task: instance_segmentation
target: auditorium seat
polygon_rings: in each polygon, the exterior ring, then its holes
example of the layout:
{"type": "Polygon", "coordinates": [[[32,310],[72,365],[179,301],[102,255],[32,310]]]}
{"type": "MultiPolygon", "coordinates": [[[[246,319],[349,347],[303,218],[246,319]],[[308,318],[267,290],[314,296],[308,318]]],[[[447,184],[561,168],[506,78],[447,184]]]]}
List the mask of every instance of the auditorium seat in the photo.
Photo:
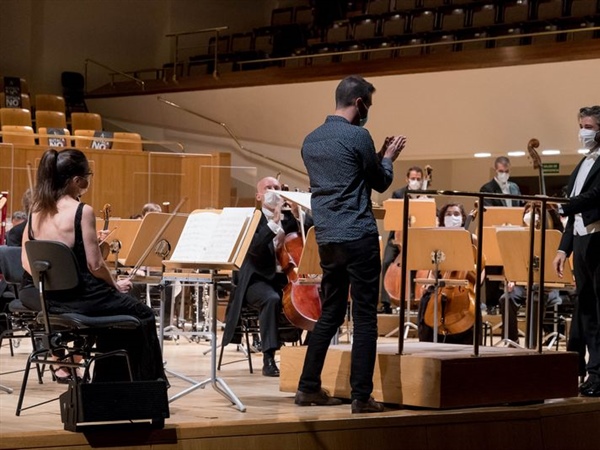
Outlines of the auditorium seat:
{"type": "Polygon", "coordinates": [[[434,30],[436,26],[436,14],[432,11],[428,10],[424,10],[413,14],[412,19],[411,25],[411,29],[412,33],[425,33],[430,32],[434,30]]]}
{"type": "Polygon", "coordinates": [[[378,51],[369,52],[366,57],[370,60],[383,59],[390,59],[395,57],[395,50],[392,48],[395,47],[395,42],[392,40],[384,38],[375,40],[371,41],[368,45],[370,49],[375,49],[378,51]]]}
{"type": "Polygon", "coordinates": [[[348,20],[343,20],[334,22],[332,26],[327,30],[326,37],[326,42],[331,43],[341,42],[346,40],[351,39],[350,24],[348,20]]]}
{"type": "MultiPolygon", "coordinates": [[[[0,92],[0,108],[21,108],[31,110],[31,105],[30,96],[27,94],[20,94],[20,105],[9,102],[10,104],[6,104],[7,100],[6,96],[4,92],[0,92]]],[[[14,100],[18,100],[18,96],[13,98],[14,100]]]]}
{"type": "MultiPolygon", "coordinates": [[[[339,46],[337,50],[341,52],[346,52],[363,50],[365,49],[365,45],[361,43],[351,42],[346,44],[339,46]]],[[[346,54],[339,55],[339,62],[359,61],[364,58],[364,53],[350,53],[346,54]]]]}
{"type": "Polygon", "coordinates": [[[142,142],[141,135],[137,133],[127,132],[114,132],[113,137],[115,140],[112,145],[112,149],[123,150],[143,150],[142,146],[142,142]],[[128,141],[126,142],[119,142],[121,141],[128,141]]]}
{"type": "Polygon", "coordinates": [[[446,4],[446,0],[422,0],[420,6],[424,8],[435,8],[443,6],[446,4]]]}
{"type": "Polygon", "coordinates": [[[519,27],[500,29],[496,31],[495,35],[505,37],[502,39],[495,39],[495,48],[503,47],[518,46],[522,44],[522,40],[523,38],[519,35],[523,34],[523,30],[519,27]],[[507,37],[512,36],[514,37],[507,37]]]}
{"type": "Polygon", "coordinates": [[[590,16],[594,15],[598,13],[598,4],[597,0],[571,0],[570,17],[583,17],[590,16]]]}
{"type": "Polygon", "coordinates": [[[427,40],[429,44],[430,43],[441,44],[439,45],[433,45],[427,48],[427,53],[432,54],[449,53],[455,51],[455,45],[452,44],[456,41],[456,36],[453,34],[443,34],[427,40]]]}
{"type": "Polygon", "coordinates": [[[9,125],[2,125],[1,129],[2,131],[2,142],[6,144],[23,145],[35,145],[35,139],[33,129],[31,126],[9,125]]]}
{"type": "Polygon", "coordinates": [[[394,3],[393,11],[409,11],[414,9],[417,8],[418,4],[418,0],[395,0],[395,5],[394,3]]]}
{"type": "MultiPolygon", "coordinates": [[[[530,38],[532,45],[543,44],[550,44],[554,43],[559,39],[560,35],[556,34],[550,34],[540,35],[536,34],[530,38]]],[[[534,29],[528,30],[528,32],[538,33],[558,31],[558,25],[547,24],[541,27],[537,27],[534,29]]]]}
{"type": "MultiPolygon", "coordinates": [[[[29,89],[28,84],[25,78],[19,78],[19,88],[21,93],[24,94],[29,94],[29,89]]],[[[14,77],[0,76],[0,90],[1,92],[5,92],[5,78],[16,78],[18,77],[14,77]]]]}
{"type": "Polygon", "coordinates": [[[304,6],[299,6],[295,7],[294,12],[294,23],[298,25],[305,26],[312,26],[314,21],[314,9],[310,6],[306,5],[304,6]]]}
{"type": "Polygon", "coordinates": [[[375,37],[377,33],[377,21],[375,17],[369,16],[362,16],[353,21],[353,39],[359,41],[364,40],[371,39],[375,37]]]}
{"type": "Polygon", "coordinates": [[[78,129],[73,131],[73,135],[75,136],[75,147],[82,149],[91,148],[92,143],[94,135],[97,131],[93,129],[78,129]]]}
{"type": "Polygon", "coordinates": [[[563,0],[541,0],[537,2],[537,13],[535,17],[539,20],[549,20],[559,18],[564,15],[564,7],[563,0]]]}
{"type": "Polygon", "coordinates": [[[402,48],[397,49],[395,54],[399,57],[408,56],[418,56],[424,53],[423,40],[420,38],[411,38],[403,42],[398,43],[402,48]]]}
{"type": "Polygon", "coordinates": [[[504,3],[503,18],[503,23],[508,24],[515,24],[528,21],[530,16],[530,3],[526,1],[520,0],[514,0],[504,3]]]}
{"type": "Polygon", "coordinates": [[[35,94],[35,106],[36,110],[51,111],[56,111],[66,113],[65,99],[62,96],[50,94],[35,94]]]}
{"type": "Polygon", "coordinates": [[[32,126],[32,119],[30,110],[22,108],[0,108],[0,126],[9,125],[13,125],[32,126]]]}
{"type": "Polygon", "coordinates": [[[369,0],[366,10],[367,14],[374,15],[379,15],[388,13],[390,10],[390,0],[369,0]]]}
{"type": "Polygon", "coordinates": [[[102,120],[100,115],[95,113],[77,112],[73,112],[71,115],[71,129],[74,133],[77,130],[102,130],[102,120]]]}
{"type": "Polygon", "coordinates": [[[445,10],[441,13],[440,24],[441,30],[447,31],[451,31],[460,29],[464,28],[466,23],[467,17],[465,9],[461,8],[453,8],[445,10]]]}
{"type": "MultiPolygon", "coordinates": [[[[64,136],[58,135],[54,135],[57,137],[52,137],[48,136],[48,129],[45,127],[38,127],[38,136],[40,146],[53,147],[62,147],[71,146],[71,140],[67,137],[71,135],[67,128],[63,128],[64,136]]],[[[61,128],[59,127],[51,127],[54,128],[61,128]]]]}
{"type": "Polygon", "coordinates": [[[395,36],[399,36],[404,34],[406,29],[407,18],[405,15],[396,13],[384,17],[382,24],[382,35],[386,37],[395,36]]]}
{"type": "Polygon", "coordinates": [[[271,25],[273,26],[288,25],[293,23],[294,14],[293,7],[286,7],[282,8],[277,8],[272,10],[271,19],[271,25]]]}
{"type": "Polygon", "coordinates": [[[471,26],[476,27],[485,27],[490,26],[495,24],[497,19],[497,8],[495,4],[490,3],[475,7],[472,13],[471,26]]]}
{"type": "Polygon", "coordinates": [[[65,113],[57,111],[36,110],[35,114],[36,122],[36,127],[38,130],[42,127],[49,128],[66,128],[67,126],[65,113]]]}

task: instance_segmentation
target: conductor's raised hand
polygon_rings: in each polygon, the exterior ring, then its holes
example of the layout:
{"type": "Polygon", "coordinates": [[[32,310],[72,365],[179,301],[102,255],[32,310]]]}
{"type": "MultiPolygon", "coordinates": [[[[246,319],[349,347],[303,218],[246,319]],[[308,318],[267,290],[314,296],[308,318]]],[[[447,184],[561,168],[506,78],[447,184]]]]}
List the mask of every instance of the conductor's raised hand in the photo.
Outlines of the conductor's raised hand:
{"type": "Polygon", "coordinates": [[[381,149],[382,157],[392,159],[390,160],[395,161],[400,153],[404,148],[406,144],[406,136],[394,136],[392,137],[386,137],[382,151],[381,149]]]}

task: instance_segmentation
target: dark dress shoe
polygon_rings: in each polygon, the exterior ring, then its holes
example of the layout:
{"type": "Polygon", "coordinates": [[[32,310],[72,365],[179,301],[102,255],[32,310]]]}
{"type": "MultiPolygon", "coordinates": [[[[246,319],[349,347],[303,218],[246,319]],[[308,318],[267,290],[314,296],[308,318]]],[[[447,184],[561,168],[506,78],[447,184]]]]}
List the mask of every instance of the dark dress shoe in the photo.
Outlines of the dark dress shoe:
{"type": "Polygon", "coordinates": [[[329,396],[327,392],[322,389],[318,392],[312,393],[308,393],[298,390],[295,396],[294,404],[301,406],[332,406],[341,405],[342,401],[337,398],[329,396]]]}
{"type": "Polygon", "coordinates": [[[593,384],[600,382],[600,377],[593,374],[592,374],[588,376],[586,380],[579,385],[579,392],[583,394],[583,392],[588,390],[593,384]]]}
{"type": "Polygon", "coordinates": [[[392,310],[391,305],[387,303],[383,303],[381,309],[378,310],[378,313],[383,314],[392,314],[392,310]]]}
{"type": "Polygon", "coordinates": [[[272,377],[278,377],[280,376],[280,372],[276,364],[274,359],[269,359],[264,362],[264,364],[262,370],[262,374],[263,376],[272,377]]]}
{"type": "Polygon", "coordinates": [[[371,396],[366,402],[356,399],[352,401],[351,408],[352,413],[376,413],[384,411],[384,407],[382,403],[376,402],[371,396]]]}
{"type": "Polygon", "coordinates": [[[600,397],[600,379],[596,378],[596,380],[589,383],[589,384],[585,386],[583,384],[580,388],[580,393],[582,396],[589,397],[600,397]]]}

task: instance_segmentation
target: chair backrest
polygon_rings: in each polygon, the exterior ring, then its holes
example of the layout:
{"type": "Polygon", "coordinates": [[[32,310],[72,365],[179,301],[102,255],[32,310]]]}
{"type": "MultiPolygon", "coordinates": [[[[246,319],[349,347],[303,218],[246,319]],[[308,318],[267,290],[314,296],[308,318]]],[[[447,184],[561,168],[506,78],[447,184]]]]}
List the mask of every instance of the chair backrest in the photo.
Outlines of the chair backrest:
{"type": "Polygon", "coordinates": [[[112,149],[125,150],[142,150],[142,142],[141,135],[137,133],[125,132],[114,132],[113,138],[115,139],[112,146],[112,149]],[[125,140],[129,142],[119,142],[125,140]]]}
{"type": "Polygon", "coordinates": [[[66,113],[65,100],[62,96],[50,94],[35,94],[35,102],[36,110],[41,111],[56,111],[66,113]]]}
{"type": "Polygon", "coordinates": [[[100,115],[95,113],[79,113],[73,112],[71,115],[71,128],[74,133],[77,130],[102,130],[102,120],[100,115]]]}
{"type": "Polygon", "coordinates": [[[78,264],[74,254],[70,248],[63,243],[55,241],[39,240],[30,240],[25,243],[25,248],[35,286],[39,288],[39,283],[43,278],[43,287],[44,291],[56,291],[69,290],[78,286],[79,282],[79,277],[78,264]]]}
{"type": "Polygon", "coordinates": [[[2,133],[2,142],[4,143],[18,145],[35,145],[35,139],[34,135],[33,128],[29,126],[9,125],[4,125],[1,127],[2,133]]]}
{"type": "Polygon", "coordinates": [[[0,272],[8,284],[20,284],[24,271],[21,260],[21,247],[7,246],[0,246],[0,272]]]}
{"type": "Polygon", "coordinates": [[[30,110],[22,108],[0,108],[0,125],[13,125],[32,126],[32,119],[30,110]]]}
{"type": "Polygon", "coordinates": [[[90,148],[92,144],[94,135],[96,130],[90,129],[80,129],[78,130],[74,130],[75,140],[75,147],[80,148],[90,148]]]}
{"type": "Polygon", "coordinates": [[[6,105],[6,96],[4,92],[0,92],[0,107],[5,108],[18,107],[26,109],[31,110],[31,103],[30,98],[28,94],[21,94],[20,97],[20,101],[21,105],[20,106],[16,105],[6,105]]]}
{"type": "Polygon", "coordinates": [[[42,110],[37,109],[35,114],[36,120],[36,127],[38,130],[42,127],[51,128],[66,128],[67,126],[65,112],[42,110]]]}
{"type": "MultiPolygon", "coordinates": [[[[58,135],[54,135],[57,137],[43,136],[48,134],[48,129],[45,127],[38,128],[39,142],[40,146],[61,147],[71,147],[71,139],[69,139],[70,133],[67,128],[63,128],[64,136],[58,135]]],[[[59,127],[50,127],[53,128],[61,128],[59,127]]]]}

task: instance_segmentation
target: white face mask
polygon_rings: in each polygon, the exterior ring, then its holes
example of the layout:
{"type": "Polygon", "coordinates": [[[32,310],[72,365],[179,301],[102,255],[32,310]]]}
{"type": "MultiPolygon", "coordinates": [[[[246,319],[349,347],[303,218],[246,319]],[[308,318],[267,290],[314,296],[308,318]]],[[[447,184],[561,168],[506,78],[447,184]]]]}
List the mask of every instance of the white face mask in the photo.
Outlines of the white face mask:
{"type": "Polygon", "coordinates": [[[277,191],[270,189],[263,194],[262,203],[263,206],[269,209],[275,209],[278,205],[282,203],[282,199],[277,191]]]}
{"type": "MultiPolygon", "coordinates": [[[[523,222],[529,227],[531,223],[531,212],[528,212],[524,214],[523,218],[523,222]]],[[[535,223],[537,224],[539,221],[539,215],[537,214],[535,214],[535,223]]]]}
{"type": "Polygon", "coordinates": [[[451,215],[453,216],[444,216],[444,226],[448,228],[461,227],[462,225],[462,216],[457,216],[451,215]]]}
{"type": "Polygon", "coordinates": [[[412,180],[412,179],[408,181],[408,186],[409,190],[417,190],[421,189],[422,183],[422,181],[418,180],[412,180]]]}
{"type": "Polygon", "coordinates": [[[579,139],[583,147],[587,149],[591,149],[595,147],[598,143],[595,141],[596,131],[588,129],[583,129],[583,128],[579,130],[579,139]]]}
{"type": "Polygon", "coordinates": [[[497,172],[496,174],[496,178],[499,182],[503,184],[508,182],[509,176],[510,176],[509,173],[505,172],[497,172]]]}

